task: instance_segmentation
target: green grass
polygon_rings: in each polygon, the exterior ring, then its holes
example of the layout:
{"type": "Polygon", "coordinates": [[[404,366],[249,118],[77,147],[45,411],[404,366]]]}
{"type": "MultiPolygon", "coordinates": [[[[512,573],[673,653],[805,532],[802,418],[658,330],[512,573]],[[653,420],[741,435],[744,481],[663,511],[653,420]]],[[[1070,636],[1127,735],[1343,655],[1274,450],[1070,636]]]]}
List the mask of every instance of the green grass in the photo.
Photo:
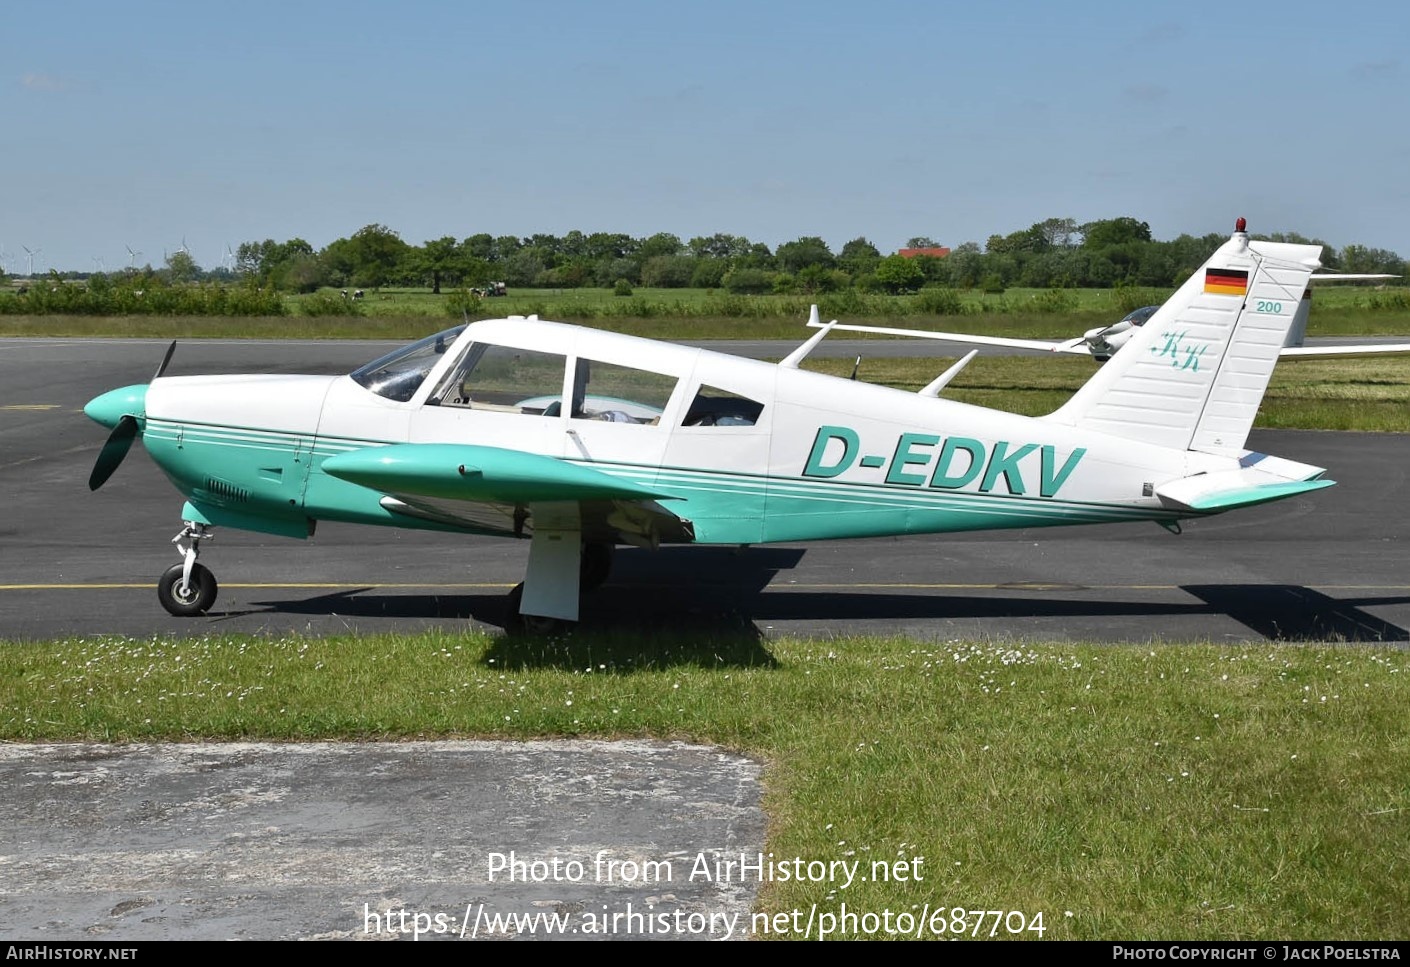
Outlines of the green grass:
{"type": "MultiPolygon", "coordinates": [[[[1000,296],[963,291],[961,315],[937,315],[921,311],[911,297],[837,295],[739,296],[699,289],[639,289],[628,299],[595,289],[515,290],[507,297],[481,300],[471,319],[537,314],[542,318],[583,323],[612,331],[665,339],[801,339],[809,333],[803,326],[811,303],[820,302],[824,317],[854,323],[921,328],[1024,338],[1067,338],[1116,321],[1135,305],[1163,301],[1168,290],[1063,290],[1057,300],[1064,308],[1055,312],[1053,294],[1047,290],[1012,289],[1000,296]]],[[[358,305],[362,317],[309,317],[298,308],[309,296],[290,296],[291,316],[266,318],[176,317],[0,316],[0,335],[97,336],[141,336],[171,338],[338,338],[414,339],[459,321],[460,315],[447,312],[451,289],[438,296],[424,289],[373,289],[358,305]]],[[[1410,335],[1410,289],[1320,288],[1309,327],[1310,335],[1410,335]]],[[[834,333],[832,339],[865,338],[846,333],[834,333]]]]}
{"type": "Polygon", "coordinates": [[[807,860],[923,860],[919,883],[773,884],[760,898],[759,910],[920,911],[924,905],[1043,912],[1047,938],[1390,938],[1402,936],[1410,895],[1410,725],[1402,712],[1410,701],[1406,652],[1369,647],[1215,646],[1106,647],[918,641],[899,638],[759,639],[751,635],[677,636],[668,641],[624,634],[541,642],[471,633],[338,639],[212,637],[190,640],[102,638],[0,646],[0,740],[19,740],[376,739],[459,737],[638,736],[717,743],[764,759],[769,852],[807,860]]]}
{"type": "MultiPolygon", "coordinates": [[[[511,289],[507,296],[482,300],[483,309],[496,315],[542,311],[546,307],[563,310],[562,315],[571,317],[575,308],[591,311],[618,311],[618,307],[648,303],[680,309],[679,315],[695,314],[714,299],[733,298],[721,290],[652,288],[637,286],[630,297],[617,297],[610,288],[546,289],[511,289]]],[[[966,315],[1021,314],[1037,312],[1050,315],[1085,314],[1115,315],[1114,320],[1136,306],[1161,303],[1175,290],[1154,288],[1120,289],[1061,289],[1064,312],[1035,311],[1034,307],[1050,304],[1052,290],[1015,287],[1000,294],[986,294],[977,290],[958,290],[966,315]]],[[[424,288],[390,287],[367,291],[361,307],[370,315],[416,315],[445,316],[447,299],[455,290],[447,286],[439,296],[424,288]]],[[[1323,312],[1341,312],[1376,303],[1382,311],[1400,309],[1390,314],[1405,316],[1403,303],[1410,291],[1403,286],[1383,288],[1350,285],[1318,286],[1314,304],[1323,312]]],[[[833,296],[794,294],[743,296],[758,316],[793,315],[801,305],[805,314],[809,302],[826,302],[833,296]]],[[[288,296],[287,301],[294,307],[308,296],[288,296]]],[[[1410,331],[1402,317],[1399,331],[1410,331]]],[[[905,296],[891,299],[900,305],[905,296]]]]}

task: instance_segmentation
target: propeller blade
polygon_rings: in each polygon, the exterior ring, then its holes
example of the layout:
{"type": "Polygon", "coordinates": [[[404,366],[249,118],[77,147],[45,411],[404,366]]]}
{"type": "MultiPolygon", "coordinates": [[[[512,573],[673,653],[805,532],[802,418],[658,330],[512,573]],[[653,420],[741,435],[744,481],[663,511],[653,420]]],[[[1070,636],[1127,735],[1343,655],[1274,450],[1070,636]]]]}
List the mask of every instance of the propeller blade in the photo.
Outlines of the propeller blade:
{"type": "Polygon", "coordinates": [[[95,491],[102,486],[122,462],[130,448],[138,432],[138,420],[130,414],[122,417],[114,428],[99,454],[89,478],[89,489],[95,491]]]}
{"type": "Polygon", "coordinates": [[[167,350],[165,354],[164,358],[154,376],[153,380],[160,378],[163,374],[173,356],[177,344],[176,340],[173,340],[167,350]]]}
{"type": "Polygon", "coordinates": [[[1086,336],[1082,336],[1067,340],[1058,344],[1052,348],[1054,352],[1070,352],[1076,349],[1089,347],[1090,343],[1086,336]]]}

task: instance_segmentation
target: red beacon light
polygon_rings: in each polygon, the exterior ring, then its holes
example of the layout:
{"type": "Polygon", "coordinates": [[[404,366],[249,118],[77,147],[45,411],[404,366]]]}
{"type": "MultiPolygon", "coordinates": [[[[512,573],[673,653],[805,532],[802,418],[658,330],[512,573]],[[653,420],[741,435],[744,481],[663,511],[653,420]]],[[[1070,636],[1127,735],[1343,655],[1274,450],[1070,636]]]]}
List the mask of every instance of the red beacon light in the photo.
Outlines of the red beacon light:
{"type": "Polygon", "coordinates": [[[1246,219],[1241,216],[1236,218],[1236,232],[1243,233],[1246,231],[1246,219]]]}

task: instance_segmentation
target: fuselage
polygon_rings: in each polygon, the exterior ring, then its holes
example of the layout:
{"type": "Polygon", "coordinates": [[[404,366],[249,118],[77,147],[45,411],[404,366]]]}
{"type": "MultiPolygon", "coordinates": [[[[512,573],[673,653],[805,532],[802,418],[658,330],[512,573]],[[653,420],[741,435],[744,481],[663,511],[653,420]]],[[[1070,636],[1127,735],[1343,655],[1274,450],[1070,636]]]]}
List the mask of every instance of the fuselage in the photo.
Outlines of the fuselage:
{"type": "Polygon", "coordinates": [[[1146,445],[1051,422],[713,352],[532,319],[477,322],[443,338],[399,370],[396,362],[351,376],[223,376],[158,378],[145,389],[142,437],[151,456],[206,522],[303,537],[321,520],[499,533],[512,531],[512,513],[449,500],[424,501],[414,515],[384,493],[325,473],[321,465],[333,455],[396,444],[461,444],[542,455],[627,480],[661,495],[660,505],[690,526],[663,539],[735,544],[1150,519],[1166,521],[1182,516],[1152,495],[1166,481],[1239,466],[1237,458],[1146,445]],[[493,373],[487,359],[505,360],[493,373]]]}

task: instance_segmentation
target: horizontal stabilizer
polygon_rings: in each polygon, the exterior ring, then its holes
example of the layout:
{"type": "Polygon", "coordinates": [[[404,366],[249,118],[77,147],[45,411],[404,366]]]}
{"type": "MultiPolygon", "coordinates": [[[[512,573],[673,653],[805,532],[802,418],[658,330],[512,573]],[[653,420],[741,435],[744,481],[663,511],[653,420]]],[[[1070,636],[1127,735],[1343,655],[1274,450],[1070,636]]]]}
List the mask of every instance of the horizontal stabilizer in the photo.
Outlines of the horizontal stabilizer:
{"type": "Polygon", "coordinates": [[[1154,492],[1164,505],[1173,509],[1211,513],[1270,502],[1334,486],[1334,481],[1321,479],[1289,480],[1253,468],[1244,468],[1239,470],[1201,474],[1176,480],[1158,487],[1154,492]]]}
{"type": "Polygon", "coordinates": [[[498,502],[514,505],[554,501],[672,499],[626,480],[552,457],[494,447],[448,444],[403,444],[375,447],[329,456],[321,466],[329,475],[382,492],[459,500],[498,502]]]}

